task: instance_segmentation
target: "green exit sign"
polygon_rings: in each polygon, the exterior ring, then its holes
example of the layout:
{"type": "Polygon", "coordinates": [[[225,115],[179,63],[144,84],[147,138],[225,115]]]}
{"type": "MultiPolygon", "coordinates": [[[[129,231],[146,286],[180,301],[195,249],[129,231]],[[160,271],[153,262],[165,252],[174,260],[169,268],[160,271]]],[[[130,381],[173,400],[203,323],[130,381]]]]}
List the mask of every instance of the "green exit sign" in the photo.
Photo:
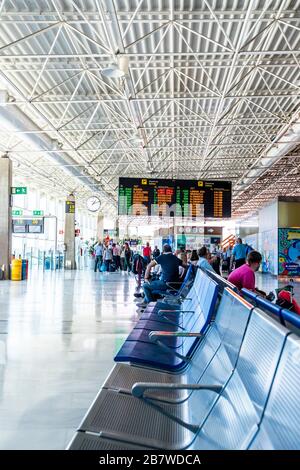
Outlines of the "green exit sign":
{"type": "Polygon", "coordinates": [[[11,194],[16,195],[26,195],[27,193],[27,187],[12,187],[11,190],[11,194]]]}
{"type": "Polygon", "coordinates": [[[44,211],[40,210],[33,210],[33,216],[42,216],[44,215],[44,211]]]}
{"type": "Polygon", "coordinates": [[[23,211],[21,210],[12,210],[12,215],[15,216],[21,216],[23,215],[23,211]]]}

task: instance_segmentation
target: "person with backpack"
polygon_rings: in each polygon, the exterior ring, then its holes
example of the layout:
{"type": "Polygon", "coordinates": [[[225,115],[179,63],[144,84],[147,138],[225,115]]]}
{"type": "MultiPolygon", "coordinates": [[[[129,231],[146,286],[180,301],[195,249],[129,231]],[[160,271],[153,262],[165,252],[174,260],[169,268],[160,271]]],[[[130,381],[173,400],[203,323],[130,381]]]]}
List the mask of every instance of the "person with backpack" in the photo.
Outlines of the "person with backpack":
{"type": "Polygon", "coordinates": [[[252,247],[252,246],[247,243],[245,243],[246,249],[246,259],[248,255],[251,251],[255,251],[254,250],[252,247]]]}

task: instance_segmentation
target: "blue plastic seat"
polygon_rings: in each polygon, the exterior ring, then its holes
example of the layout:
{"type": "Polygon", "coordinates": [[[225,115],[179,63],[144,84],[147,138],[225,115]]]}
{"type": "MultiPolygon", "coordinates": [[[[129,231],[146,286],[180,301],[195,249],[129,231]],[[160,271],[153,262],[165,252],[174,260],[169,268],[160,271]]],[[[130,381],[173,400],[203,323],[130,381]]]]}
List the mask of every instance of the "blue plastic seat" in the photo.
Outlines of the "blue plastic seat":
{"type": "MultiPolygon", "coordinates": [[[[249,318],[250,313],[253,307],[237,294],[226,288],[223,294],[222,300],[219,305],[215,320],[211,325],[206,335],[210,333],[211,328],[216,328],[218,336],[225,346],[231,361],[235,363],[239,349],[249,318]]],[[[155,363],[155,367],[158,362],[158,367],[175,372],[177,368],[183,371],[188,365],[188,361],[181,361],[171,352],[163,351],[156,348],[151,352],[160,355],[157,362],[154,355],[155,363]],[[159,366],[161,359],[163,362],[164,366],[159,366]],[[174,363],[174,365],[168,365],[174,363]]],[[[126,348],[124,352],[124,344],[120,350],[124,357],[124,362],[128,362],[135,363],[149,367],[153,366],[152,359],[148,363],[148,358],[143,361],[138,357],[136,361],[135,355],[138,356],[139,351],[143,351],[144,348],[142,344],[139,345],[139,350],[135,351],[136,346],[140,343],[130,342],[125,342],[126,348]],[[128,353],[127,357],[124,356],[128,353]],[[129,354],[131,354],[129,359],[129,354]]],[[[168,325],[170,331],[176,327],[168,325]]],[[[118,354],[115,359],[118,363],[118,354]]]]}
{"type": "MultiPolygon", "coordinates": [[[[177,371],[185,367],[199,339],[200,334],[204,333],[211,319],[216,304],[218,287],[215,282],[210,279],[203,274],[202,281],[199,291],[195,292],[191,300],[185,300],[184,305],[190,306],[186,310],[190,310],[193,314],[189,318],[186,332],[190,332],[192,335],[183,337],[179,344],[175,338],[176,353],[168,348],[168,345],[164,341],[163,337],[155,342],[147,342],[126,340],[115,358],[115,362],[132,362],[138,364],[177,371]],[[195,325],[196,331],[191,329],[195,325]]],[[[181,321],[185,326],[185,313],[183,311],[181,321]]],[[[182,329],[179,329],[178,334],[182,333],[182,329]]],[[[162,328],[157,330],[162,334],[162,328]]]]}
{"type": "MultiPolygon", "coordinates": [[[[203,326],[203,313],[198,302],[193,311],[182,313],[181,318],[174,318],[172,324],[175,328],[171,331],[184,332],[198,332],[202,330],[203,326]]],[[[149,343],[153,344],[153,340],[151,338],[151,330],[147,329],[147,323],[145,329],[134,328],[125,341],[137,341],[145,343],[149,343]]],[[[171,336],[173,337],[163,339],[164,344],[168,345],[170,347],[177,348],[182,347],[186,337],[175,336],[171,336]]],[[[147,322],[149,327],[150,322],[155,326],[154,331],[170,331],[164,328],[165,324],[166,323],[154,322],[150,320],[147,322]]],[[[172,321],[170,319],[166,321],[169,323],[172,321]]]]}
{"type": "Polygon", "coordinates": [[[300,412],[299,399],[300,377],[300,338],[291,333],[287,339],[270,394],[259,430],[248,448],[258,450],[300,450],[300,412]]]}
{"type": "Polygon", "coordinates": [[[201,285],[203,287],[203,282],[206,286],[207,282],[207,277],[202,270],[198,270],[193,284],[190,288],[186,295],[181,304],[171,303],[164,300],[160,300],[155,303],[150,303],[142,314],[140,318],[142,320],[156,320],[155,314],[158,314],[160,310],[190,310],[194,307],[190,303],[195,301],[198,297],[198,293],[201,292],[201,285]]]}
{"type": "MultiPolygon", "coordinates": [[[[141,315],[140,320],[163,321],[168,321],[168,317],[170,320],[179,319],[181,316],[181,311],[187,311],[194,312],[198,303],[198,298],[197,293],[194,287],[192,287],[187,297],[180,306],[165,305],[161,302],[159,302],[159,308],[152,309],[147,310],[141,315]],[[165,318],[159,313],[165,310],[169,312],[163,312],[165,318]]],[[[134,328],[139,328],[139,323],[138,321],[134,328]]]]}
{"type": "Polygon", "coordinates": [[[238,292],[238,290],[236,286],[223,277],[219,275],[215,272],[207,270],[208,271],[205,271],[208,276],[214,280],[218,284],[219,288],[219,293],[220,297],[222,295],[225,288],[229,288],[235,292],[238,292]]]}
{"type": "Polygon", "coordinates": [[[208,418],[201,428],[193,445],[193,449],[220,450],[230,449],[234,450],[247,448],[258,429],[282,352],[288,334],[288,330],[258,309],[253,311],[246,331],[236,367],[227,385],[220,395],[208,418]]]}
{"type": "Polygon", "coordinates": [[[183,281],[179,286],[179,288],[175,288],[176,284],[174,284],[170,283],[170,288],[168,289],[166,294],[164,298],[164,302],[168,302],[169,301],[174,302],[174,300],[179,300],[185,297],[187,294],[191,286],[194,274],[193,267],[193,265],[189,265],[188,269],[187,270],[183,281]]]}
{"type": "Polygon", "coordinates": [[[88,445],[89,437],[84,433],[100,433],[101,437],[91,443],[96,449],[107,449],[109,444],[114,448],[123,440],[125,450],[129,443],[137,448],[148,446],[152,448],[169,449],[180,449],[191,446],[198,430],[217,400],[219,391],[207,389],[206,385],[214,384],[220,387],[226,386],[236,363],[245,329],[252,309],[238,296],[227,289],[219,306],[216,321],[211,326],[196,351],[183,375],[171,375],[156,371],[121,364],[117,365],[110,380],[105,383],[106,389],[101,390],[80,427],[81,432],[76,437],[71,448],[82,448],[82,445],[88,445]],[[239,330],[230,328],[233,323],[245,327],[238,332],[240,341],[239,346],[237,341],[233,342],[237,347],[235,356],[231,355],[236,362],[232,363],[226,351],[226,341],[232,342],[231,336],[239,330]],[[183,389],[175,391],[172,387],[177,384],[182,384],[183,389]],[[151,388],[151,380],[157,385],[159,389],[151,388]],[[184,384],[190,384],[194,389],[184,388],[184,384]],[[224,343],[220,344],[220,336],[224,338],[224,343]],[[231,321],[226,320],[230,315],[234,317],[231,321]],[[144,383],[134,383],[134,378],[144,383]],[[226,325],[229,326],[229,332],[225,331],[226,325]],[[238,321],[239,317],[244,318],[243,322],[238,321]],[[126,391],[124,383],[130,388],[126,391]],[[138,394],[141,398],[134,396],[140,390],[138,394]],[[166,387],[160,390],[161,384],[166,387]]]}

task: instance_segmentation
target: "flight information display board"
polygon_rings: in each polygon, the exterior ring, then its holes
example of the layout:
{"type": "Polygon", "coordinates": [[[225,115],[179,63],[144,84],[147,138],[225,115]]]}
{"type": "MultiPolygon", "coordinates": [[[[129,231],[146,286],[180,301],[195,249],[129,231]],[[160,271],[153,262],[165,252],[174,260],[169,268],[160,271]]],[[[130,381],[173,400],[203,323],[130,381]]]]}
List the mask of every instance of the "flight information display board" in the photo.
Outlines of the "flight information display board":
{"type": "Polygon", "coordinates": [[[148,215],[165,216],[169,215],[169,208],[174,204],[175,198],[175,188],[173,180],[161,179],[150,179],[128,178],[119,178],[119,215],[148,215]]]}
{"type": "Polygon", "coordinates": [[[197,180],[176,180],[176,199],[177,209],[176,213],[182,211],[183,216],[190,217],[198,217],[203,216],[206,218],[226,218],[231,217],[231,182],[219,181],[197,180]]]}
{"type": "Polygon", "coordinates": [[[119,215],[138,215],[175,216],[217,218],[226,218],[231,217],[231,182],[199,180],[185,180],[125,178],[119,178],[119,215]]]}

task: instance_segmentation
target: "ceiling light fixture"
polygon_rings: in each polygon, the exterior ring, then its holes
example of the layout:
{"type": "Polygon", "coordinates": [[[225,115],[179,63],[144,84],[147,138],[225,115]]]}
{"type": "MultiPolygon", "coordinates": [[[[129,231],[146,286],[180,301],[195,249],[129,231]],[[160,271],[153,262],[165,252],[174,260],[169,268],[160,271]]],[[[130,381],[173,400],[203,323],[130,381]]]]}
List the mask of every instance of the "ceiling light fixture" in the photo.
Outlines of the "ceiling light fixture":
{"type": "Polygon", "coordinates": [[[117,58],[117,63],[113,63],[107,67],[101,70],[101,74],[108,78],[116,79],[124,77],[128,72],[128,68],[129,62],[128,57],[124,56],[121,56],[117,58]]]}

